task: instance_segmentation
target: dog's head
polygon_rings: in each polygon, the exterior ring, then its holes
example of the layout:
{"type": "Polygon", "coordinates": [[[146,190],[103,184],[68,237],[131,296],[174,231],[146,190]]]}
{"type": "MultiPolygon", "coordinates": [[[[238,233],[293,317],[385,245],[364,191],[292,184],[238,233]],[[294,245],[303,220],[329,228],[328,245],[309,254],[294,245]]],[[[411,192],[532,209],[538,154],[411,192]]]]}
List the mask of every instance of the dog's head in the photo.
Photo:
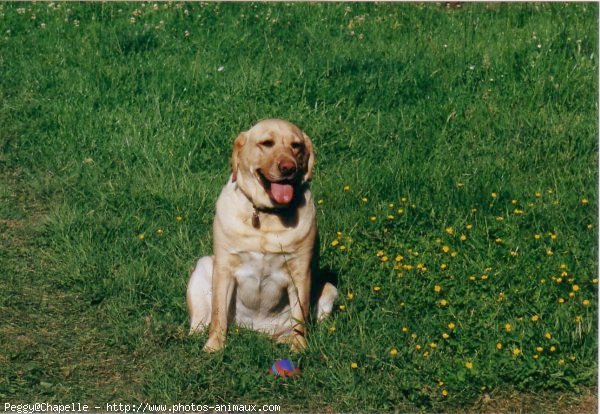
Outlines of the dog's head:
{"type": "Polygon", "coordinates": [[[312,142],[308,136],[296,126],[286,121],[275,119],[269,119],[260,122],[247,131],[241,133],[235,140],[232,158],[232,179],[252,201],[256,208],[281,208],[289,206],[292,202],[303,184],[311,179],[315,158],[312,142]]]}

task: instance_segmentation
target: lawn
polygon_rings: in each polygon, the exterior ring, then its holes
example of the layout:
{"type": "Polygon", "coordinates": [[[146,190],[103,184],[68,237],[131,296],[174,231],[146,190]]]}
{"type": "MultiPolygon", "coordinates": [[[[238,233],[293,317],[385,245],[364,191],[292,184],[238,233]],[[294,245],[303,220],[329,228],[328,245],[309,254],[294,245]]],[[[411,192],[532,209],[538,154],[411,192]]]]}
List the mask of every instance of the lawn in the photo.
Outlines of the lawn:
{"type": "Polygon", "coordinates": [[[559,3],[465,4],[457,8],[438,4],[344,3],[4,3],[0,5],[0,412],[7,403],[83,403],[106,410],[106,404],[278,404],[282,411],[348,412],[352,411],[451,412],[473,411],[595,412],[597,406],[598,200],[598,3],[559,3]],[[187,277],[197,258],[211,251],[211,227],[215,201],[230,172],[230,155],[234,136],[263,118],[280,117],[296,123],[312,138],[318,154],[313,189],[317,201],[322,270],[337,277],[340,293],[333,315],[323,323],[310,322],[308,351],[298,355],[254,332],[231,328],[225,351],[210,356],[201,351],[207,335],[189,337],[185,295],[187,277]],[[303,375],[293,380],[274,379],[266,372],[274,360],[288,356],[299,363],[303,375]]]}

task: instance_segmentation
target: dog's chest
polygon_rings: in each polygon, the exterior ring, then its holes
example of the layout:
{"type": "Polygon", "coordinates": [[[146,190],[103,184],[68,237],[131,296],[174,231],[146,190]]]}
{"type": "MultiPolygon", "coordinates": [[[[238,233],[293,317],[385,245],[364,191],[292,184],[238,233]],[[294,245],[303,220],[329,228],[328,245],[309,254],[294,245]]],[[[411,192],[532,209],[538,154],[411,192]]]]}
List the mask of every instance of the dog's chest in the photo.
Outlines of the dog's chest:
{"type": "Polygon", "coordinates": [[[237,282],[236,297],[236,302],[248,310],[252,310],[261,313],[268,313],[276,311],[278,306],[284,306],[287,298],[287,287],[290,282],[288,263],[289,257],[283,254],[252,252],[239,253],[239,264],[234,273],[237,282]]]}

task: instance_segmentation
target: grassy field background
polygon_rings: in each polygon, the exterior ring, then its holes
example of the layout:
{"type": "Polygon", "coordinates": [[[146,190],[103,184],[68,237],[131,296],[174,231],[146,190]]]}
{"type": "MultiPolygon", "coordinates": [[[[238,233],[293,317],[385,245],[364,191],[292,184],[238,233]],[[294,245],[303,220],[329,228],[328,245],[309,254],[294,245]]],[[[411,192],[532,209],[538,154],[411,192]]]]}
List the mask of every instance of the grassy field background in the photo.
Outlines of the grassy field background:
{"type": "Polygon", "coordinates": [[[0,402],[75,401],[102,406],[108,402],[280,404],[284,411],[402,411],[519,410],[553,412],[595,411],[597,375],[598,4],[465,4],[457,10],[434,4],[20,3],[0,3],[0,402]],[[229,173],[229,159],[234,136],[268,116],[288,119],[303,128],[316,144],[317,162],[313,188],[318,204],[322,266],[340,280],[335,314],[324,324],[310,324],[309,350],[297,357],[303,376],[287,382],[271,378],[266,372],[274,359],[290,356],[288,350],[255,333],[231,328],[225,352],[211,356],[200,352],[206,336],[189,337],[184,288],[195,259],[211,251],[211,225],[216,198],[229,173]]]}

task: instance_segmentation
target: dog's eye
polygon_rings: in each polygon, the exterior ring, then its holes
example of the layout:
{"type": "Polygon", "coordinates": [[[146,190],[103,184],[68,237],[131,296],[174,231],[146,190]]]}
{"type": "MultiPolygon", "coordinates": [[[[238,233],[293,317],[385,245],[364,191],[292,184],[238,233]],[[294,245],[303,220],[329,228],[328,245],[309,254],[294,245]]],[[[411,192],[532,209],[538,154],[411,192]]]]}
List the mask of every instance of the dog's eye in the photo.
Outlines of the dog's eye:
{"type": "Polygon", "coordinates": [[[299,142],[292,142],[291,147],[294,149],[300,149],[304,147],[303,143],[299,142]]]}
{"type": "Polygon", "coordinates": [[[268,148],[273,147],[275,141],[271,140],[260,141],[260,145],[268,148]]]}

